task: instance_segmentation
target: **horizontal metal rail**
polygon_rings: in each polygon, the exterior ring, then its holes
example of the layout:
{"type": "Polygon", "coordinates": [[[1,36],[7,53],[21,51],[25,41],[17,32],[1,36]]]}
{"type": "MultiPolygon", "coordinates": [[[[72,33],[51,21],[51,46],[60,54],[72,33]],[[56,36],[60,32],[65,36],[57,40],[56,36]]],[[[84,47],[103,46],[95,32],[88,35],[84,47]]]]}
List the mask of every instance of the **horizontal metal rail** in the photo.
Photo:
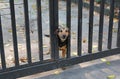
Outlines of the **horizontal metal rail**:
{"type": "Polygon", "coordinates": [[[97,59],[104,57],[113,55],[120,54],[120,50],[119,48],[115,48],[115,49],[105,51],[99,52],[92,54],[82,56],[78,57],[76,57],[68,59],[62,59],[55,61],[49,61],[40,63],[40,62],[33,63],[30,65],[25,65],[18,68],[10,68],[4,71],[0,71],[0,79],[4,79],[10,77],[10,76],[14,76],[16,78],[25,76],[30,75],[37,73],[38,73],[54,69],[68,66],[73,65],[80,63],[81,63],[97,59]]]}

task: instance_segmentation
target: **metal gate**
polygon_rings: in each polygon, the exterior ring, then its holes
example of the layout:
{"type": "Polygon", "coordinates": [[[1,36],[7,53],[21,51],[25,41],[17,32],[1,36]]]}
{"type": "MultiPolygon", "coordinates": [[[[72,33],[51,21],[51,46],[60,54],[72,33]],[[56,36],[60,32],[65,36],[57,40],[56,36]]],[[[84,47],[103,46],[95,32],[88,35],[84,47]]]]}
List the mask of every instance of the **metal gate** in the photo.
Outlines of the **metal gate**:
{"type": "MultiPolygon", "coordinates": [[[[9,5],[11,26],[12,28],[11,32],[13,40],[13,44],[14,60],[14,66],[10,67],[7,67],[6,61],[7,62],[5,55],[5,51],[4,38],[5,34],[3,34],[3,30],[2,15],[1,13],[0,17],[0,44],[1,64],[0,75],[0,79],[14,79],[16,78],[34,74],[37,73],[54,69],[68,66],[73,65],[80,63],[97,59],[104,57],[113,55],[118,54],[120,53],[120,8],[119,9],[117,34],[115,35],[117,35],[116,39],[117,39],[115,48],[112,48],[112,42],[113,28],[114,20],[113,22],[114,16],[114,0],[110,0],[111,4],[110,5],[109,24],[108,31],[108,35],[105,37],[108,37],[107,42],[107,50],[102,50],[103,41],[103,37],[104,33],[103,34],[104,22],[104,14],[105,0],[101,0],[100,9],[99,21],[98,40],[98,47],[97,52],[93,53],[93,31],[94,21],[93,23],[94,15],[94,0],[90,0],[89,16],[88,31],[88,53],[84,55],[82,53],[82,44],[83,40],[82,35],[82,28],[85,26],[82,26],[83,20],[83,0],[78,0],[78,12],[77,23],[78,24],[77,28],[76,32],[77,30],[77,56],[71,56],[71,46],[72,46],[71,42],[71,38],[72,36],[70,35],[68,43],[68,49],[66,58],[62,59],[59,55],[57,39],[56,35],[54,33],[57,28],[58,28],[59,22],[58,14],[59,10],[58,4],[59,0],[49,0],[49,22],[50,34],[50,38],[51,52],[50,59],[44,60],[43,43],[42,22],[41,5],[41,1],[43,0],[33,0],[36,2],[37,20],[38,43],[38,47],[39,61],[35,62],[32,62],[31,50],[30,33],[30,24],[29,17],[30,19],[29,10],[29,4],[28,6],[29,0],[21,0],[23,5],[24,10],[23,10],[25,27],[25,38],[26,42],[27,60],[26,58],[27,63],[21,65],[19,59],[19,54],[18,49],[19,51],[18,44],[18,40],[17,29],[15,11],[16,13],[15,8],[15,0],[9,0],[9,5]]],[[[70,30],[71,32],[71,0],[66,0],[66,25],[70,30]]],[[[18,4],[16,4],[16,5],[20,5],[18,4]]]]}

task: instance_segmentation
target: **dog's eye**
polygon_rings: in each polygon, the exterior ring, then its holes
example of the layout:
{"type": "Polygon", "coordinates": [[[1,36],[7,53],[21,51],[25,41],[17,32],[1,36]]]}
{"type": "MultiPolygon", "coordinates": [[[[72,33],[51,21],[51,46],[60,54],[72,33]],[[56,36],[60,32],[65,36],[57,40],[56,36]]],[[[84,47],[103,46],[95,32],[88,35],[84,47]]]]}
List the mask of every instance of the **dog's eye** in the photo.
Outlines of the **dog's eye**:
{"type": "Polygon", "coordinates": [[[68,30],[64,31],[67,32],[68,32],[68,30]]]}
{"type": "Polygon", "coordinates": [[[62,30],[59,31],[62,32],[62,30]]]}

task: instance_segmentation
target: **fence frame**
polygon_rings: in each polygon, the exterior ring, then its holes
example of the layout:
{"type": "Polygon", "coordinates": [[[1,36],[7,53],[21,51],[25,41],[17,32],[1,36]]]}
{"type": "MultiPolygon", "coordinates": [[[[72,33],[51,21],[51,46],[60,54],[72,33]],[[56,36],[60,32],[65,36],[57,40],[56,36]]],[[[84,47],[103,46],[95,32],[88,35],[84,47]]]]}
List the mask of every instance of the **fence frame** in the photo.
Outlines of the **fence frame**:
{"type": "MultiPolygon", "coordinates": [[[[10,0],[10,7],[12,28],[13,38],[14,50],[16,51],[14,52],[15,58],[15,67],[6,68],[5,55],[4,51],[3,36],[2,31],[1,14],[0,17],[0,50],[1,54],[2,70],[0,70],[0,79],[14,79],[25,76],[30,75],[37,73],[43,72],[54,69],[68,66],[93,60],[113,55],[120,54],[120,15],[120,11],[119,14],[118,30],[117,37],[117,46],[118,48],[111,49],[112,34],[112,30],[111,29],[113,24],[114,6],[114,0],[111,0],[110,18],[109,25],[108,46],[108,50],[102,51],[102,46],[103,32],[104,12],[101,10],[104,10],[104,0],[102,0],[100,7],[101,12],[100,10],[99,33],[98,48],[99,52],[95,53],[92,53],[92,44],[93,38],[92,40],[93,28],[93,20],[94,4],[94,0],[90,0],[90,4],[89,27],[89,33],[88,40],[89,38],[88,45],[88,52],[89,54],[81,56],[82,42],[82,8],[83,4],[82,0],[79,0],[78,7],[78,46],[77,50],[78,52],[78,56],[76,57],[71,57],[70,54],[71,51],[70,50],[71,46],[70,41],[71,36],[70,35],[68,43],[69,42],[68,46],[67,57],[64,59],[60,59],[59,56],[58,46],[57,42],[57,38],[55,34],[54,33],[56,29],[57,29],[59,24],[58,21],[59,20],[58,15],[58,0],[49,0],[49,7],[50,7],[49,11],[50,15],[49,14],[50,20],[50,35],[51,53],[51,58],[54,60],[44,60],[43,57],[43,44],[42,46],[43,41],[41,37],[42,37],[42,27],[41,4],[41,0],[37,0],[37,13],[38,19],[37,17],[38,33],[38,37],[39,55],[39,59],[40,61],[32,63],[31,58],[31,51],[30,36],[29,31],[30,33],[29,25],[28,2],[28,0],[23,0],[24,4],[25,29],[26,37],[26,43],[27,52],[28,64],[20,65],[19,64],[19,60],[17,43],[16,26],[15,15],[14,0],[10,0]]],[[[67,0],[67,7],[66,5],[67,10],[66,11],[67,15],[66,17],[67,21],[66,25],[71,29],[71,0],[67,0]]]]}

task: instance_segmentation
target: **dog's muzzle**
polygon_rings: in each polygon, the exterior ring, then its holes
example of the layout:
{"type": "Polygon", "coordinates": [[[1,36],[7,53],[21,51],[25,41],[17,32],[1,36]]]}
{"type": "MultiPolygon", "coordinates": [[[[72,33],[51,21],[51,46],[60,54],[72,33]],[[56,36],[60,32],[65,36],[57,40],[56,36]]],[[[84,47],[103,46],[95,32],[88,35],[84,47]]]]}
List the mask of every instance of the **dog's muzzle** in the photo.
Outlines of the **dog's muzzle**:
{"type": "Polygon", "coordinates": [[[64,35],[63,34],[62,39],[66,39],[66,35],[64,35]]]}

